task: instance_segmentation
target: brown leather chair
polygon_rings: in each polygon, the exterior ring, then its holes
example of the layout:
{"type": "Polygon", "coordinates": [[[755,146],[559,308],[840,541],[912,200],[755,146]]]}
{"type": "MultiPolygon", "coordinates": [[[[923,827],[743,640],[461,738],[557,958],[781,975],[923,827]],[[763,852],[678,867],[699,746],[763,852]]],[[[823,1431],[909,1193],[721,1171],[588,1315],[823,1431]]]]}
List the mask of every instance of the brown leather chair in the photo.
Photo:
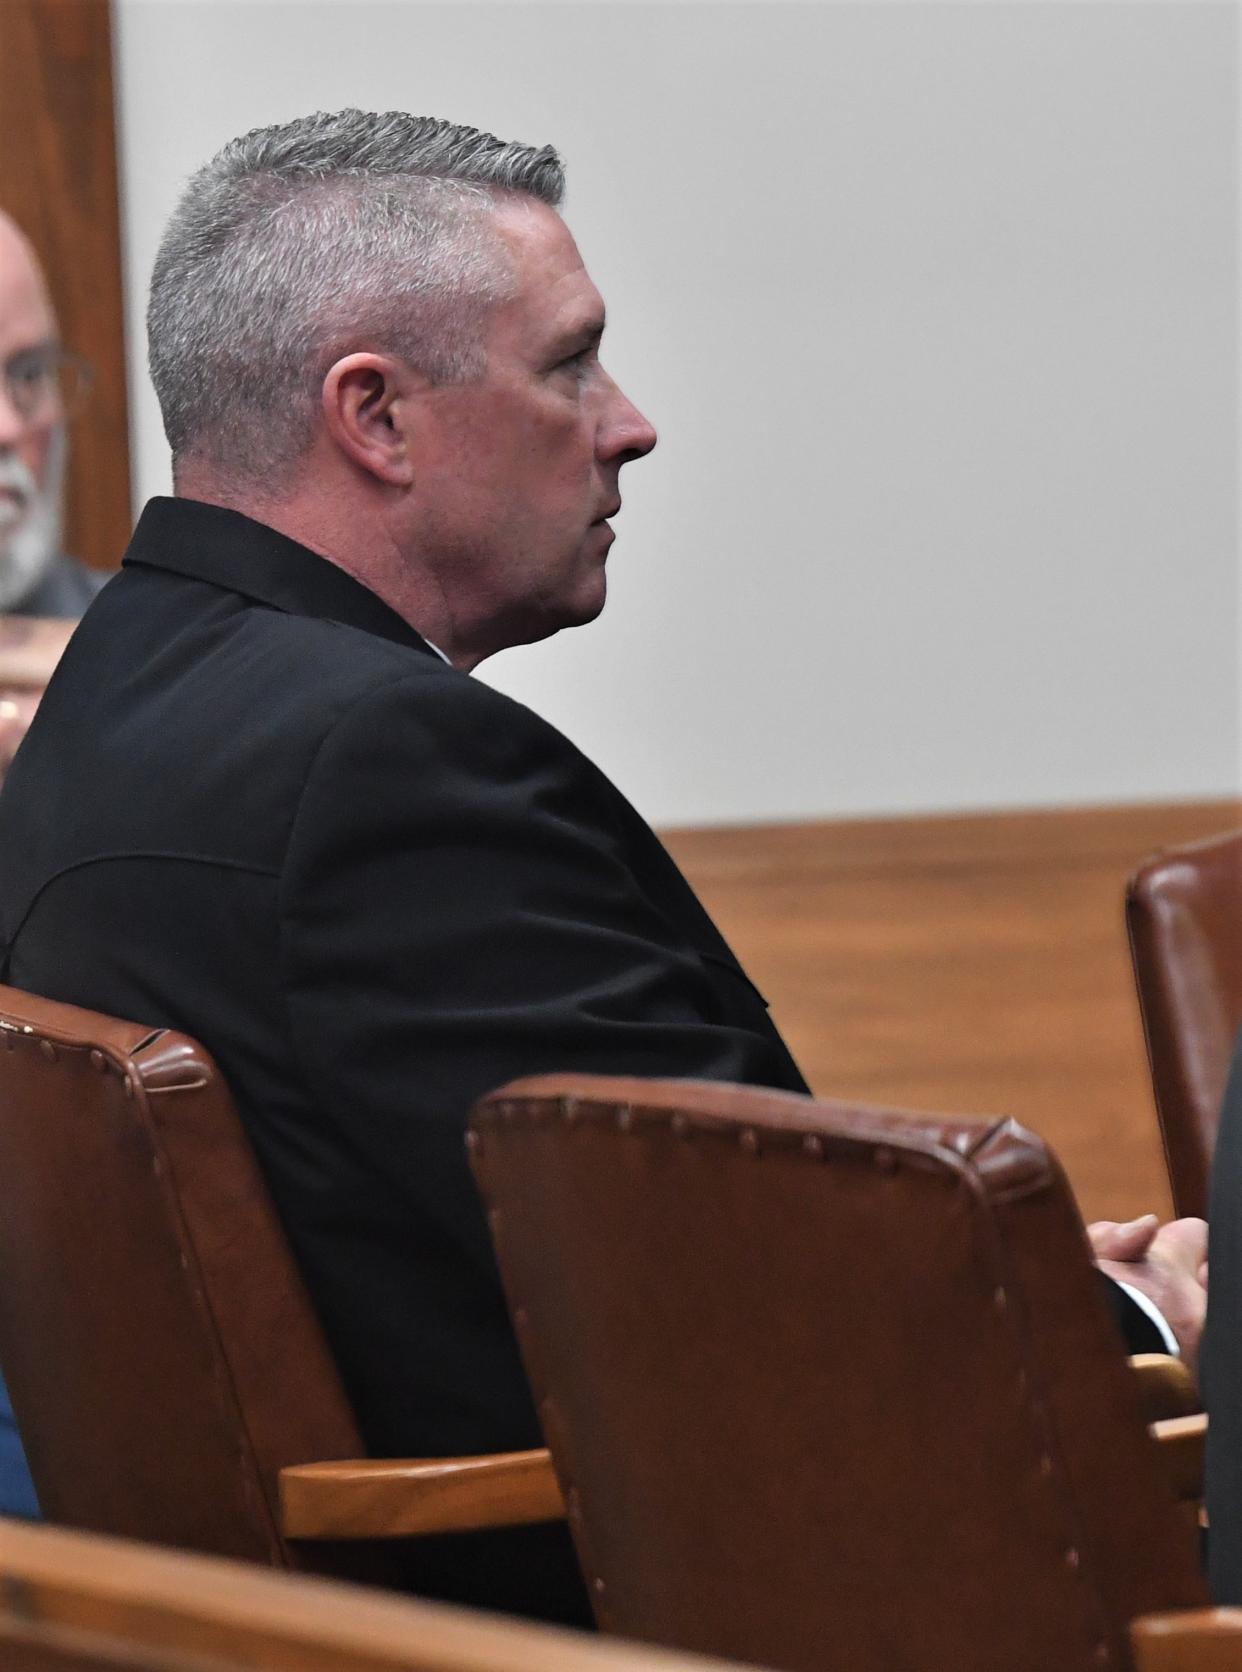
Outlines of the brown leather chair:
{"type": "Polygon", "coordinates": [[[738,1668],[455,1609],[381,1596],[331,1582],[256,1571],[231,1562],[158,1550],[124,1541],[0,1521],[0,1665],[8,1672],[357,1672],[743,1672],[738,1668]]]}
{"type": "Polygon", "coordinates": [[[1146,861],[1127,884],[1126,919],[1154,1089],[1176,1213],[1206,1216],[1210,1165],[1226,1078],[1242,1015],[1242,833],[1234,833],[1163,852],[1146,861]]]}
{"type": "MultiPolygon", "coordinates": [[[[1076,1672],[1129,1665],[1127,1626],[1138,1614],[1205,1601],[1195,1542],[1150,1441],[1067,1184],[1041,1142],[1015,1125],[920,1118],[719,1085],[557,1076],[518,1082],[482,1102],[472,1120],[471,1143],[513,1314],[602,1626],[629,1636],[804,1672],[920,1666],[966,1672],[1076,1672]]],[[[1202,1418],[1171,1424],[1187,1440],[1202,1418]]]]}
{"type": "Polygon", "coordinates": [[[338,1542],[545,1520],[564,1512],[545,1451],[496,1458],[364,1461],[357,1425],[228,1093],[208,1054],[183,1034],[122,1022],[0,986],[0,1355],[43,1511],[55,1523],[270,1564],[389,1577],[384,1553],[338,1542]]]}

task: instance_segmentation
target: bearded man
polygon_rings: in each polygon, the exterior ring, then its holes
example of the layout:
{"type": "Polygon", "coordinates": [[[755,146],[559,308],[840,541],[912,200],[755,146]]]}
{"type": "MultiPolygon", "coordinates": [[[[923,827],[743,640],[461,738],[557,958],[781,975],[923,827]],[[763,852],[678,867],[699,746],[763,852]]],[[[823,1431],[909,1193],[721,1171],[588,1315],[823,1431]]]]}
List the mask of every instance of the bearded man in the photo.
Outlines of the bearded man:
{"type": "Polygon", "coordinates": [[[62,349],[46,285],[30,244],[10,217],[0,210],[0,614],[77,619],[105,579],[61,551],[62,495],[67,452],[64,397],[66,379],[79,377],[78,363],[62,349]]]}

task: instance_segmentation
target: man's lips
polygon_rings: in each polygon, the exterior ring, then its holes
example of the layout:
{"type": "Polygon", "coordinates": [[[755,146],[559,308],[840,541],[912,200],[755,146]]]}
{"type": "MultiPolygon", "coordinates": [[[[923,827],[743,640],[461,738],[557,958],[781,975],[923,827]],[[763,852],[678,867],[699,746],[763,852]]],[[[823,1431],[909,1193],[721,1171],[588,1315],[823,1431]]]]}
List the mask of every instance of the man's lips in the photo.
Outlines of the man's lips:
{"type": "Polygon", "coordinates": [[[621,507],[621,503],[619,500],[594,520],[593,526],[597,526],[606,522],[620,511],[621,507]]]}

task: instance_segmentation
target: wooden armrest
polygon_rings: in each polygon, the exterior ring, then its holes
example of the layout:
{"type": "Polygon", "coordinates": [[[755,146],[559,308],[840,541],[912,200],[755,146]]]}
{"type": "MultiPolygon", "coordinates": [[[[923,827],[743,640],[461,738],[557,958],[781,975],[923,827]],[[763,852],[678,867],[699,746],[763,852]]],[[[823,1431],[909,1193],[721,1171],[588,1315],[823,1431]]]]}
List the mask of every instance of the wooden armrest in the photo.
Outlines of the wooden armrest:
{"type": "Polygon", "coordinates": [[[1139,1394],[1145,1421],[1150,1423],[1170,1418],[1189,1415],[1202,1411],[1202,1400],[1194,1379],[1183,1361],[1166,1354],[1141,1354],[1130,1357],[1129,1363],[1138,1380],[1139,1394]]]}
{"type": "Polygon", "coordinates": [[[1203,1608],[1173,1611],[1145,1616],[1131,1622],[1130,1631],[1138,1672],[1239,1672],[1242,1667],[1242,1608],[1203,1608]]]}
{"type": "Polygon", "coordinates": [[[280,1470],[279,1489],[284,1535],[300,1539],[365,1539],[483,1529],[559,1519],[565,1515],[564,1501],[546,1449],[478,1456],[413,1460],[343,1460],[290,1466],[280,1470]]]}
{"type": "Polygon", "coordinates": [[[1149,1432],[1156,1443],[1162,1466],[1177,1498],[1181,1501],[1199,1501],[1203,1493],[1203,1463],[1207,1424],[1206,1414],[1199,1414],[1166,1419],[1150,1424],[1149,1432]]]}

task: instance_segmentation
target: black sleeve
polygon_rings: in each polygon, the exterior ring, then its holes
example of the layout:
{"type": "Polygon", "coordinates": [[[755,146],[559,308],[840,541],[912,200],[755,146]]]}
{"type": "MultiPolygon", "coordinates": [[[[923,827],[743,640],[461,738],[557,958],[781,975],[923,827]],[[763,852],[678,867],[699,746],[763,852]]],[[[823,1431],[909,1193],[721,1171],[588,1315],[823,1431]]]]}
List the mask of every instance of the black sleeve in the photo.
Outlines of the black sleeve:
{"type": "Polygon", "coordinates": [[[1102,1272],[1096,1271],[1123,1340],[1127,1354],[1154,1353],[1167,1353],[1168,1347],[1153,1321],[1113,1279],[1102,1272]]]}

